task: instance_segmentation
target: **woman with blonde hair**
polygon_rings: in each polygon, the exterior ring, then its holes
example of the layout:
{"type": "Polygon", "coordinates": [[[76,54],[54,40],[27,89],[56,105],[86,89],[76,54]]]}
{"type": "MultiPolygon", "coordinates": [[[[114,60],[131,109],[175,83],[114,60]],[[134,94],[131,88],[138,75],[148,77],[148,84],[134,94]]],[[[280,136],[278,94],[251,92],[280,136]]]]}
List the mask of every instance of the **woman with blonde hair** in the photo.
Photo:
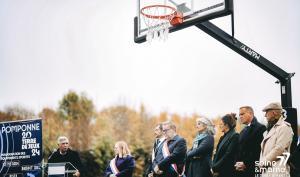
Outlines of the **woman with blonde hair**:
{"type": "Polygon", "coordinates": [[[193,146],[192,147],[187,153],[187,164],[186,169],[187,167],[186,176],[189,177],[211,177],[212,175],[211,170],[213,147],[214,149],[214,139],[215,129],[214,125],[211,120],[205,117],[201,117],[201,118],[196,119],[196,127],[198,132],[193,142],[193,146]]]}
{"type": "Polygon", "coordinates": [[[109,164],[105,171],[105,177],[132,177],[133,175],[133,171],[135,166],[135,162],[133,157],[131,156],[130,151],[126,142],[122,141],[118,141],[117,143],[116,141],[114,148],[115,154],[115,158],[112,159],[109,164]]]}

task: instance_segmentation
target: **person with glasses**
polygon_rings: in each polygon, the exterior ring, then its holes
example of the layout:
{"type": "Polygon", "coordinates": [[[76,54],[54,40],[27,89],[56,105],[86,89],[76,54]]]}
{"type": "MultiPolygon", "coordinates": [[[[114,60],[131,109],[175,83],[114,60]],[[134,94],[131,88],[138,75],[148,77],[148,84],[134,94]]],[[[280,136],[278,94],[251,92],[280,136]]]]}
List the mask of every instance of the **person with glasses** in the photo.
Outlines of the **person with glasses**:
{"type": "Polygon", "coordinates": [[[126,142],[122,141],[119,141],[115,143],[114,149],[115,153],[115,157],[111,160],[105,171],[105,177],[132,177],[135,166],[135,161],[133,157],[131,155],[130,151],[126,142]]]}
{"type": "Polygon", "coordinates": [[[178,135],[177,136],[176,128],[175,124],[170,121],[167,121],[162,123],[162,130],[166,139],[163,144],[161,148],[161,151],[158,151],[157,158],[153,161],[154,176],[165,177],[176,177],[184,175],[185,167],[185,159],[187,148],[186,144],[186,140],[178,135]]]}
{"type": "Polygon", "coordinates": [[[186,169],[187,167],[186,176],[189,177],[211,177],[212,175],[211,170],[212,156],[214,145],[214,139],[215,129],[214,125],[212,121],[205,117],[200,118],[196,119],[196,127],[198,131],[198,133],[193,142],[193,146],[187,153],[187,158],[186,169]]]}
{"type": "Polygon", "coordinates": [[[79,156],[77,152],[70,149],[69,142],[68,138],[64,136],[60,136],[57,140],[58,145],[58,149],[48,157],[48,163],[65,163],[69,162],[71,164],[67,164],[66,168],[76,168],[76,172],[72,174],[72,176],[77,177],[78,177],[81,175],[82,171],[82,164],[79,156]]]}
{"type": "Polygon", "coordinates": [[[238,176],[241,177],[254,177],[255,175],[255,161],[258,161],[259,159],[261,149],[260,145],[262,141],[263,137],[263,133],[265,132],[266,128],[265,126],[259,123],[254,115],[254,112],[252,107],[248,106],[244,106],[239,108],[239,112],[240,122],[246,126],[243,129],[240,134],[239,141],[239,149],[237,162],[235,164],[235,168],[238,176]]]}
{"type": "Polygon", "coordinates": [[[220,139],[217,146],[215,155],[214,156],[212,167],[213,176],[216,177],[234,177],[235,175],[235,170],[234,166],[237,154],[239,142],[239,134],[235,132],[236,122],[237,118],[235,113],[230,113],[222,117],[219,126],[220,129],[224,134],[220,139]]]}

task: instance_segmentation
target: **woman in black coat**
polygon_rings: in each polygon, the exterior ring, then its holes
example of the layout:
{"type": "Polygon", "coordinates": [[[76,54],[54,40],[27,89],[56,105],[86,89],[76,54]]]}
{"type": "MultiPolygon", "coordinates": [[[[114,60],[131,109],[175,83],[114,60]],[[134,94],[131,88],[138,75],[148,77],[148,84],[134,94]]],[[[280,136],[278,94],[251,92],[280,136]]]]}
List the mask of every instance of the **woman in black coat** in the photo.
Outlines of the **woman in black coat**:
{"type": "Polygon", "coordinates": [[[224,135],[220,138],[213,161],[212,169],[213,171],[213,176],[216,177],[234,177],[235,175],[235,168],[234,166],[237,154],[238,148],[239,138],[239,134],[235,132],[236,121],[237,119],[234,113],[233,113],[225,115],[221,119],[220,128],[223,133],[224,131],[224,135]]]}
{"type": "Polygon", "coordinates": [[[214,146],[214,139],[213,135],[215,134],[215,131],[213,123],[208,119],[203,117],[196,120],[196,127],[198,131],[198,133],[196,137],[193,142],[193,147],[189,150],[187,154],[186,175],[188,177],[211,177],[212,175],[210,168],[211,170],[211,164],[212,154],[214,146]]]}

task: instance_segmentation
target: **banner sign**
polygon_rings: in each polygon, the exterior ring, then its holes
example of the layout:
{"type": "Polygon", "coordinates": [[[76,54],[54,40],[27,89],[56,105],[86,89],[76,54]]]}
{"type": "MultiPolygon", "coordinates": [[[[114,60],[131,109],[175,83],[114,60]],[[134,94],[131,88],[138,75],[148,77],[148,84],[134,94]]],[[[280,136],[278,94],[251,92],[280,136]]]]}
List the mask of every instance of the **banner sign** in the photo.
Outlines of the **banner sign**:
{"type": "Polygon", "coordinates": [[[41,119],[33,119],[31,120],[27,120],[7,122],[0,122],[0,177],[42,177],[42,121],[41,119]]]}

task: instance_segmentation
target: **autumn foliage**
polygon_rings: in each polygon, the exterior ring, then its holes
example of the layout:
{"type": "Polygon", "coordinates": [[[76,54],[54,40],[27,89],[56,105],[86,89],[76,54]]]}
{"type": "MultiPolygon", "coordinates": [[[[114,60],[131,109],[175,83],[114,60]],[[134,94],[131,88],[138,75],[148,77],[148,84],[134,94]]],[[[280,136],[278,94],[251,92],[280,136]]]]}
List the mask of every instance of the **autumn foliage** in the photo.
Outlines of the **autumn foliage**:
{"type": "MultiPolygon", "coordinates": [[[[79,152],[84,165],[85,173],[81,176],[92,177],[103,176],[103,172],[108,164],[109,160],[113,157],[113,147],[115,142],[121,140],[128,142],[133,155],[136,161],[136,168],[133,176],[142,176],[146,165],[150,158],[154,138],[153,135],[153,130],[156,124],[168,120],[172,120],[177,126],[178,133],[188,141],[188,148],[190,148],[196,133],[195,124],[196,118],[201,117],[198,113],[188,116],[184,116],[174,113],[166,112],[162,112],[158,115],[152,115],[142,104],[137,111],[125,105],[114,105],[106,108],[102,108],[100,111],[96,110],[92,100],[88,98],[85,94],[78,94],[70,90],[59,102],[57,109],[47,108],[43,108],[37,116],[43,118],[43,149],[45,162],[47,158],[57,147],[56,140],[59,135],[64,135],[70,138],[71,147],[79,152]]],[[[34,116],[32,112],[18,106],[13,106],[5,110],[0,112],[0,121],[24,119],[34,116]]],[[[222,134],[216,125],[217,133],[215,137],[216,144],[222,134]]],[[[217,126],[220,120],[217,116],[216,118],[211,118],[217,126]]],[[[240,130],[240,125],[236,128],[240,130]]]]}

